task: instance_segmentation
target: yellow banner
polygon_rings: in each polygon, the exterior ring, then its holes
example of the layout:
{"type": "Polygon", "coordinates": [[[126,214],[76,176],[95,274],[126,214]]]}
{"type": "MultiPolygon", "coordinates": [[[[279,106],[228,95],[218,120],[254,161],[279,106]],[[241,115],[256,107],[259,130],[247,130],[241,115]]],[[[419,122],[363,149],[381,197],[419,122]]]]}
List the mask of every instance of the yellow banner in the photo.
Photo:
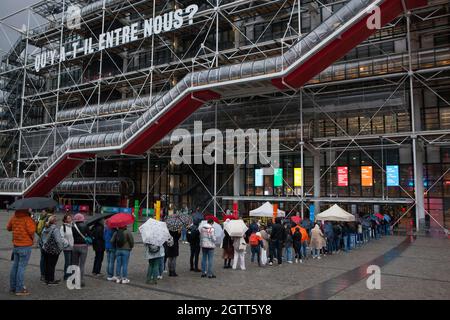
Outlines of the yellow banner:
{"type": "Polygon", "coordinates": [[[160,215],[161,203],[158,199],[158,201],[156,201],[155,208],[155,219],[159,221],[160,221],[160,215]]]}
{"type": "Polygon", "coordinates": [[[302,185],[302,168],[294,168],[294,187],[301,187],[302,185]]]}

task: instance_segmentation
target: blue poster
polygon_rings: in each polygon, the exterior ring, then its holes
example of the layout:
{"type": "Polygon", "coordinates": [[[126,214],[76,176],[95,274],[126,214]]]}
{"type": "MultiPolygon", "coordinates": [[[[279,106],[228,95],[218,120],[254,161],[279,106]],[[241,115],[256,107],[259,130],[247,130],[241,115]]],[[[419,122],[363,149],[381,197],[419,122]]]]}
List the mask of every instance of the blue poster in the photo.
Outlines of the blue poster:
{"type": "Polygon", "coordinates": [[[255,186],[258,187],[262,187],[263,185],[263,169],[255,169],[255,186]]]}
{"type": "Polygon", "coordinates": [[[309,206],[310,216],[310,222],[313,223],[315,218],[315,208],[314,204],[312,204],[309,206]]]}
{"type": "Polygon", "coordinates": [[[399,169],[398,165],[387,165],[386,168],[386,184],[388,187],[391,186],[399,186],[399,169]]]}

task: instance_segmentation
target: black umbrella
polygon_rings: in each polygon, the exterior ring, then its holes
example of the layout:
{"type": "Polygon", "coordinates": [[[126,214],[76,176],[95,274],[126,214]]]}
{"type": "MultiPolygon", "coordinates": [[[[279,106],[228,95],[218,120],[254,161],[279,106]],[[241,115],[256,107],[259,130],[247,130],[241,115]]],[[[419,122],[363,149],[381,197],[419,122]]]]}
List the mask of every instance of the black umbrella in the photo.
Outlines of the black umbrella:
{"type": "Polygon", "coordinates": [[[88,219],[85,223],[88,226],[94,224],[98,221],[103,220],[101,219],[106,219],[118,213],[104,213],[102,214],[96,215],[88,219]]]}
{"type": "Polygon", "coordinates": [[[50,198],[42,197],[33,197],[29,198],[24,198],[16,201],[8,207],[8,209],[15,210],[23,210],[30,209],[37,210],[49,208],[53,208],[57,206],[57,202],[54,200],[50,198]]]}

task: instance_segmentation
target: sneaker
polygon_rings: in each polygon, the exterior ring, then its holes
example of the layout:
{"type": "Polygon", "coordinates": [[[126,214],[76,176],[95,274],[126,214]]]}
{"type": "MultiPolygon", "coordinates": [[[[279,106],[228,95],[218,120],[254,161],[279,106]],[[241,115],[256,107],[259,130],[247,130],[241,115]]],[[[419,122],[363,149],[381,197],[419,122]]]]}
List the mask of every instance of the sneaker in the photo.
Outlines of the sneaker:
{"type": "Polygon", "coordinates": [[[45,283],[49,286],[55,286],[59,284],[59,281],[57,280],[55,281],[49,281],[45,283]]]}
{"type": "Polygon", "coordinates": [[[206,274],[202,274],[201,277],[202,278],[208,277],[207,276],[206,274]]]}
{"type": "Polygon", "coordinates": [[[160,280],[164,278],[160,275],[161,276],[157,276],[157,279],[160,280]]]}
{"type": "Polygon", "coordinates": [[[274,264],[271,262],[269,262],[269,265],[272,266],[274,264]]]}
{"type": "Polygon", "coordinates": [[[295,261],[295,263],[298,263],[298,258],[296,258],[295,261]]]}
{"type": "Polygon", "coordinates": [[[316,258],[319,260],[322,258],[319,256],[316,258]]]}
{"type": "Polygon", "coordinates": [[[121,283],[121,279],[119,278],[117,278],[116,281],[117,284],[120,284],[121,283]]]}
{"type": "Polygon", "coordinates": [[[30,295],[30,292],[25,288],[24,288],[20,291],[15,293],[16,296],[26,296],[30,295]]]}
{"type": "Polygon", "coordinates": [[[240,269],[243,271],[244,271],[247,269],[245,268],[240,269]]]}
{"type": "Polygon", "coordinates": [[[130,280],[125,278],[124,280],[123,278],[121,283],[123,284],[127,284],[130,283],[130,280]]]}
{"type": "Polygon", "coordinates": [[[303,263],[303,260],[302,259],[298,260],[301,262],[299,263],[303,263]]]}
{"type": "Polygon", "coordinates": [[[287,263],[292,264],[294,262],[290,261],[287,261],[287,263]]]}
{"type": "Polygon", "coordinates": [[[107,281],[117,281],[118,280],[117,277],[113,276],[114,277],[107,277],[107,281]]]}
{"type": "Polygon", "coordinates": [[[216,276],[215,275],[211,275],[207,277],[211,279],[212,278],[216,278],[216,276]]]}

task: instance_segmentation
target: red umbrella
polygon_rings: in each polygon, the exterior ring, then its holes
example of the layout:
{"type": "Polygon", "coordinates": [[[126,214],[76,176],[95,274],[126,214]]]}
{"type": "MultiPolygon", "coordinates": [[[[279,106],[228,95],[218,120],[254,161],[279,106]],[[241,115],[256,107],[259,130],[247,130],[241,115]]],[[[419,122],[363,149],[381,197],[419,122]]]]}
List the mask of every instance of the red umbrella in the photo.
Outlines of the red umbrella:
{"type": "Polygon", "coordinates": [[[133,224],[135,219],[133,215],[124,213],[119,213],[114,215],[110,218],[106,220],[106,225],[111,229],[124,227],[128,225],[133,224]]]}
{"type": "Polygon", "coordinates": [[[291,219],[294,223],[299,224],[300,224],[301,221],[301,217],[297,216],[292,216],[291,219]]]}
{"type": "Polygon", "coordinates": [[[236,216],[232,215],[223,215],[223,221],[226,221],[228,219],[233,220],[237,220],[238,218],[236,216]]]}
{"type": "Polygon", "coordinates": [[[375,216],[380,219],[383,220],[384,220],[384,215],[380,214],[381,213],[376,213],[375,216]]]}
{"type": "Polygon", "coordinates": [[[211,219],[215,222],[219,224],[220,224],[220,222],[218,218],[212,215],[208,215],[203,219],[207,220],[211,219]]]}

